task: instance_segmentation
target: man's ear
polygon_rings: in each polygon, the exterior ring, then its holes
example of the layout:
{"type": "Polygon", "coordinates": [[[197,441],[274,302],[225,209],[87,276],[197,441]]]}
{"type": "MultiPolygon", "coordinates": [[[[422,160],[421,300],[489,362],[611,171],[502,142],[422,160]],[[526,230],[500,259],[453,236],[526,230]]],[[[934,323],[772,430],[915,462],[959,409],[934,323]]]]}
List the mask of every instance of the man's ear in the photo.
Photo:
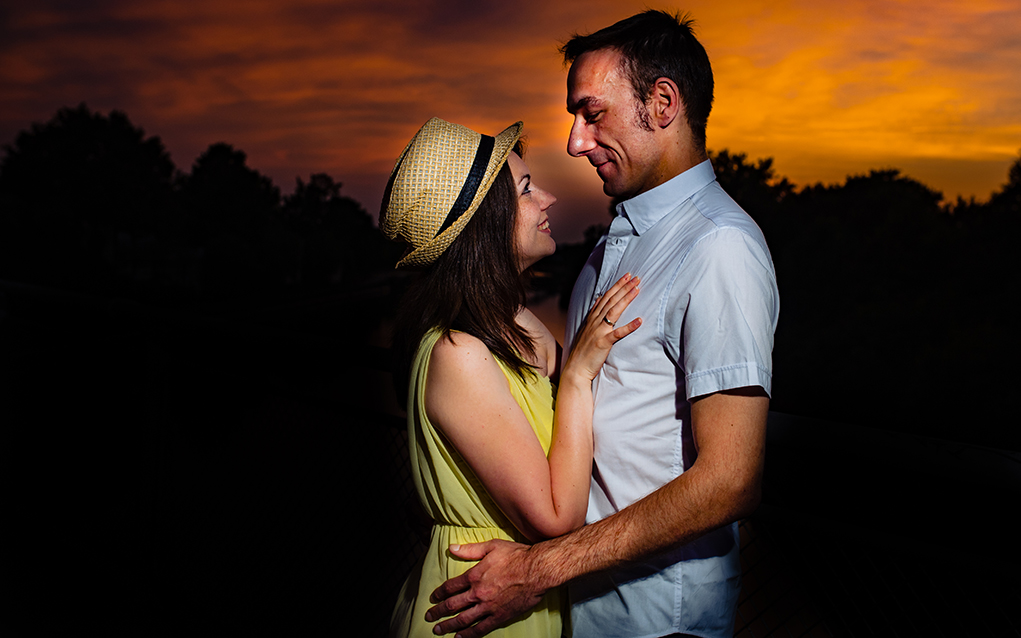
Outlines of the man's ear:
{"type": "Polygon", "coordinates": [[[679,117],[683,117],[683,106],[679,90],[675,82],[667,77],[661,77],[656,80],[651,91],[648,112],[652,123],[660,128],[666,128],[679,117]]]}

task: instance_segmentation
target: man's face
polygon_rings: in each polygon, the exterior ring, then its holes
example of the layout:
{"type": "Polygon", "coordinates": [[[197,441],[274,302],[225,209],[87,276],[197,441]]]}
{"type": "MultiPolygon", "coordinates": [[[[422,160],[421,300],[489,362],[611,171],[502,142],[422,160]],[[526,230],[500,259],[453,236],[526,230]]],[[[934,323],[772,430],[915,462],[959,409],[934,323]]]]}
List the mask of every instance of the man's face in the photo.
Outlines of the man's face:
{"type": "Polygon", "coordinates": [[[635,99],[629,80],[622,73],[620,67],[620,54],[614,49],[600,49],[582,54],[573,63],[567,79],[567,109],[575,117],[568,143],[568,153],[575,157],[586,157],[595,168],[604,185],[606,195],[628,198],[650,189],[663,181],[657,177],[661,158],[653,132],[642,125],[641,114],[645,112],[645,105],[635,99]]]}

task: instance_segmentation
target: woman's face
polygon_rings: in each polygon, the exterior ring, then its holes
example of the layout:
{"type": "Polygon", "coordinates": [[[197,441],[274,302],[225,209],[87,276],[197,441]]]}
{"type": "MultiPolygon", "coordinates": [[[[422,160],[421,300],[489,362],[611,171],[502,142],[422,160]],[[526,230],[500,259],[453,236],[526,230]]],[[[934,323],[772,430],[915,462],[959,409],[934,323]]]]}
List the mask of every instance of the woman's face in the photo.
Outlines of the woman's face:
{"type": "Polygon", "coordinates": [[[512,152],[509,156],[508,161],[518,196],[518,208],[515,220],[515,249],[519,262],[519,267],[523,271],[541,259],[555,252],[556,245],[551,235],[548,217],[546,211],[558,200],[551,194],[532,184],[528,167],[517,153],[512,152]]]}

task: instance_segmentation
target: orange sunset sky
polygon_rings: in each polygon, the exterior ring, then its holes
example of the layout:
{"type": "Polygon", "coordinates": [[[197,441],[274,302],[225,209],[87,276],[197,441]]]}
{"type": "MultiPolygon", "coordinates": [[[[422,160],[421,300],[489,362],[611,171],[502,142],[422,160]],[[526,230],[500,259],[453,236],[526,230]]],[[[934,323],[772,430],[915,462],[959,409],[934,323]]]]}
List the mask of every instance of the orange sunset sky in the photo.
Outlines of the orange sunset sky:
{"type": "Polygon", "coordinates": [[[224,141],[247,153],[249,166],[272,178],[285,195],[293,191],[295,178],[326,171],[374,215],[393,160],[417,128],[434,114],[492,134],[520,118],[530,141],[528,158],[535,181],[561,198],[551,215],[556,238],[576,242],[587,224],[607,221],[607,201],[591,166],[564,153],[570,121],[564,107],[566,74],[555,48],[575,31],[591,32],[647,7],[691,12],[715,70],[716,98],[708,129],[709,148],[774,158],[776,172],[797,184],[836,183],[874,168],[895,168],[954,199],[959,195],[984,200],[1006,182],[1008,168],[1021,151],[1021,0],[732,0],[693,0],[682,5],[608,0],[446,0],[442,1],[330,0],[39,0],[0,7],[0,144],[9,144],[34,122],[48,121],[60,107],[85,103],[95,111],[123,110],[148,135],[160,136],[178,167],[186,172],[209,144],[224,141]]]}

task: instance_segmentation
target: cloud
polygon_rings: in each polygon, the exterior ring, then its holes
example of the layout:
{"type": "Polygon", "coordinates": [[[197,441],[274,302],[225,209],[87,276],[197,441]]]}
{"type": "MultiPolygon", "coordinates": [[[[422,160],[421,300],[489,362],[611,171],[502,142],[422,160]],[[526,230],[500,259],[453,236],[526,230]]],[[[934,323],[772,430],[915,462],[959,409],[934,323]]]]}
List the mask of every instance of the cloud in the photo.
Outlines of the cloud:
{"type": "MultiPolygon", "coordinates": [[[[746,151],[755,156],[775,156],[777,170],[800,183],[840,180],[844,175],[884,165],[941,166],[953,160],[986,166],[991,160],[1006,168],[1021,146],[1018,112],[1021,89],[1017,69],[1021,67],[1021,10],[1002,2],[858,2],[806,6],[790,2],[774,15],[760,14],[755,27],[771,35],[725,41],[724,54],[715,60],[718,105],[710,124],[710,145],[746,151]]],[[[974,182],[972,194],[988,194],[987,183],[974,182]]],[[[948,191],[969,192],[958,179],[948,191]]]]}
{"type": "MultiPolygon", "coordinates": [[[[605,222],[606,200],[589,165],[564,154],[569,121],[564,108],[565,73],[556,47],[574,32],[590,32],[645,8],[645,2],[602,0],[565,2],[314,0],[172,0],[36,0],[0,10],[0,143],[10,143],[19,131],[83,100],[94,110],[122,109],[149,134],[161,136],[179,167],[185,170],[209,144],[223,140],[248,153],[249,163],[288,192],[297,177],[325,171],[344,183],[344,191],[375,211],[387,175],[397,154],[423,122],[435,115],[492,133],[519,119],[525,120],[537,181],[556,193],[569,241],[577,238],[588,223],[605,222]]],[[[987,195],[989,183],[944,185],[956,160],[968,176],[1000,162],[999,184],[1021,145],[1021,36],[1021,11],[1014,1],[888,0],[747,0],[725,3],[695,0],[688,4],[715,68],[717,96],[708,131],[710,146],[776,158],[776,169],[800,184],[835,180],[879,166],[940,167],[928,173],[947,194],[987,195]]]]}

